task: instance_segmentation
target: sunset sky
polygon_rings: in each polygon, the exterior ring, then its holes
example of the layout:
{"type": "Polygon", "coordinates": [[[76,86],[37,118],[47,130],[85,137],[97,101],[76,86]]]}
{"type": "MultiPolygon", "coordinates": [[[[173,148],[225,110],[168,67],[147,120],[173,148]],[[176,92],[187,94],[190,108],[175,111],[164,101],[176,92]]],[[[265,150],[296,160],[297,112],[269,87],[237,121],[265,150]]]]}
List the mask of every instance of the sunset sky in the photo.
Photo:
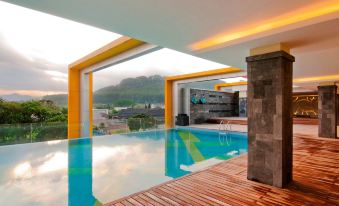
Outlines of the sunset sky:
{"type": "MultiPolygon", "coordinates": [[[[41,96],[49,94],[67,93],[67,65],[72,62],[114,40],[120,37],[121,35],[110,32],[43,13],[6,3],[0,1],[0,95],[12,94],[15,93],[34,96],[41,96]]],[[[123,78],[158,74],[163,76],[194,72],[225,67],[224,65],[201,59],[169,49],[163,49],[158,51],[99,72],[95,73],[94,78],[94,90],[110,85],[119,83],[123,78]]]]}

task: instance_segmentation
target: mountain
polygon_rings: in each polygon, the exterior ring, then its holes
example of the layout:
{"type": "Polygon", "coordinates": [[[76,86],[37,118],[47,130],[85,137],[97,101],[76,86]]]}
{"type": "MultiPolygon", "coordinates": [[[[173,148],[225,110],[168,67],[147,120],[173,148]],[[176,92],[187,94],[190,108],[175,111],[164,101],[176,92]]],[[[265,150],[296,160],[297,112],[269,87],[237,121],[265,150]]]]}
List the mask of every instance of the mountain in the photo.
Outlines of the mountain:
{"type": "MultiPolygon", "coordinates": [[[[125,106],[131,102],[140,103],[164,103],[164,78],[158,75],[148,76],[150,77],[140,76],[141,77],[123,79],[118,85],[114,85],[102,88],[94,92],[94,103],[99,104],[114,104],[118,106],[125,106]]],[[[67,94],[62,94],[58,95],[51,95],[42,97],[45,100],[49,100],[53,101],[57,104],[63,106],[67,106],[67,94]]]]}
{"type": "Polygon", "coordinates": [[[117,85],[105,87],[98,90],[94,92],[94,103],[98,103],[109,104],[111,103],[116,104],[122,101],[127,100],[131,100],[137,103],[164,103],[164,80],[162,76],[156,75],[147,77],[143,76],[132,78],[128,78],[123,80],[117,85]]]}
{"type": "Polygon", "coordinates": [[[57,105],[62,106],[67,106],[68,102],[68,94],[57,94],[55,95],[48,95],[41,98],[44,100],[50,100],[57,104],[57,105]]]}
{"type": "Polygon", "coordinates": [[[23,95],[14,93],[13,94],[5,95],[1,95],[0,98],[5,100],[8,101],[21,102],[25,101],[34,100],[40,99],[40,97],[35,97],[27,95],[23,95]]]}

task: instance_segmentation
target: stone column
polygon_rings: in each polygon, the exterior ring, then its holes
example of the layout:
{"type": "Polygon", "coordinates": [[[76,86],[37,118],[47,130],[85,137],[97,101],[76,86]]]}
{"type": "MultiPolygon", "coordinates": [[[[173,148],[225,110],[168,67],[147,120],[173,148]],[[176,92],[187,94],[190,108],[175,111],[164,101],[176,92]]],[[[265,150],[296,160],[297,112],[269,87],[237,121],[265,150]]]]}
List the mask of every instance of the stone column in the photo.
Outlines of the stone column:
{"type": "Polygon", "coordinates": [[[337,95],[336,97],[337,90],[337,86],[335,85],[328,85],[326,86],[319,86],[318,89],[318,116],[319,122],[318,133],[319,137],[336,138],[337,138],[337,106],[338,108],[337,101],[337,95]]]}
{"type": "Polygon", "coordinates": [[[234,105],[232,111],[232,116],[237,117],[239,117],[239,91],[236,91],[235,93],[234,91],[233,102],[232,104],[234,105]]]}
{"type": "Polygon", "coordinates": [[[273,52],[252,56],[246,58],[248,66],[248,89],[247,94],[248,106],[248,179],[279,187],[283,187],[292,180],[292,137],[293,133],[292,112],[292,72],[294,57],[284,51],[273,52]]]}

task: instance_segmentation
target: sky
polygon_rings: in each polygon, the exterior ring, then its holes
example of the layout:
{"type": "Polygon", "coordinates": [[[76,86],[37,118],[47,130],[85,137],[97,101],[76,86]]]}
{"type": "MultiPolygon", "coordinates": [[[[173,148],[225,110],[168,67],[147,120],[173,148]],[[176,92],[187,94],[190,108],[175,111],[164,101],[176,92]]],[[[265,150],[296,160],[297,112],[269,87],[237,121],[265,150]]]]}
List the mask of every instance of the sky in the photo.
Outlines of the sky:
{"type": "MultiPolygon", "coordinates": [[[[67,93],[67,65],[97,49],[122,36],[121,35],[97,28],[36,11],[3,2],[0,2],[0,95],[12,94],[14,93],[35,96],[39,96],[63,93],[67,93]]],[[[227,66],[168,49],[163,49],[95,73],[94,76],[94,90],[107,86],[117,84],[124,78],[142,76],[148,76],[157,74],[163,76],[174,75],[227,67],[227,66]]]]}

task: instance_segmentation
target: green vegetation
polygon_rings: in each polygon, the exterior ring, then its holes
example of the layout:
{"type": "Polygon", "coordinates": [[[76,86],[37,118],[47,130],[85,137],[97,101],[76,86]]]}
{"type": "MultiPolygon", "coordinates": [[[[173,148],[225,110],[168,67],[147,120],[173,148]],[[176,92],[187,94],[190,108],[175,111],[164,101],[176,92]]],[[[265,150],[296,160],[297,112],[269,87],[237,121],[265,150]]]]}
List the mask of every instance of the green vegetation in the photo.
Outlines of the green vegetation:
{"type": "Polygon", "coordinates": [[[61,139],[67,139],[67,123],[38,123],[26,124],[4,125],[0,125],[0,145],[16,144],[34,142],[47,141],[61,139]]]}
{"type": "MultiPolygon", "coordinates": [[[[164,78],[158,75],[148,77],[142,76],[134,78],[128,78],[121,81],[119,85],[110,86],[97,90],[94,94],[94,104],[111,104],[122,107],[127,106],[132,106],[136,104],[140,103],[144,104],[145,102],[150,103],[160,103],[164,102],[164,78]]],[[[61,94],[59,95],[51,95],[43,97],[44,100],[50,100],[54,102],[59,106],[63,106],[67,105],[67,94],[61,94]]]]}
{"type": "Polygon", "coordinates": [[[63,139],[67,138],[67,109],[58,107],[52,101],[40,100],[42,101],[11,102],[5,101],[0,99],[0,145],[23,143],[59,139],[63,139]]]}
{"type": "MultiPolygon", "coordinates": [[[[67,107],[67,94],[61,94],[55,95],[44,96],[42,101],[35,100],[23,102],[11,102],[0,99],[0,145],[30,142],[35,141],[42,141],[56,139],[62,139],[67,138],[67,109],[62,107],[67,107]]],[[[94,93],[94,102],[95,108],[109,109],[109,117],[112,118],[117,112],[113,107],[127,107],[131,106],[136,107],[140,106],[144,107],[144,103],[162,103],[164,100],[164,80],[160,75],[147,77],[143,76],[135,78],[130,78],[122,80],[118,85],[106,87],[99,90],[94,93]]],[[[146,115],[136,115],[128,120],[128,125],[131,131],[143,130],[154,127],[156,121],[153,117],[146,115]]]]}
{"type": "Polygon", "coordinates": [[[56,105],[63,107],[67,107],[68,101],[68,95],[66,94],[59,94],[55,95],[48,95],[43,97],[42,99],[45,100],[53,101],[56,105]]]}
{"type": "Polygon", "coordinates": [[[94,93],[94,103],[111,103],[117,106],[130,106],[136,103],[146,103],[144,102],[153,103],[162,103],[164,100],[164,81],[162,77],[158,75],[147,77],[143,76],[134,78],[129,78],[122,80],[120,84],[113,86],[111,86],[100,89],[94,93]]]}
{"type": "Polygon", "coordinates": [[[9,102],[2,100],[0,102],[0,124],[17,124],[26,123],[49,122],[67,122],[67,109],[58,107],[51,101],[45,100],[37,101],[31,100],[33,101],[21,102],[9,102]]]}
{"type": "Polygon", "coordinates": [[[109,119],[112,119],[114,115],[115,115],[119,112],[113,108],[113,109],[109,111],[108,116],[109,119]]]}
{"type": "Polygon", "coordinates": [[[121,100],[117,100],[114,104],[115,106],[120,107],[131,106],[133,107],[136,103],[132,100],[124,99],[119,99],[121,100]]]}
{"type": "MultiPolygon", "coordinates": [[[[164,78],[158,75],[153,76],[147,77],[143,76],[134,78],[128,78],[121,81],[119,85],[105,87],[94,92],[94,104],[112,104],[115,106],[122,106],[120,107],[128,106],[132,106],[138,103],[144,104],[145,102],[150,103],[160,103],[164,102],[164,78]]],[[[45,100],[49,100],[54,102],[60,106],[67,106],[67,94],[60,94],[58,95],[50,95],[42,97],[45,100]]]]}
{"type": "Polygon", "coordinates": [[[145,130],[153,127],[156,126],[156,122],[155,118],[149,115],[145,114],[138,114],[131,117],[128,120],[128,126],[130,130],[130,131],[134,131],[145,130]]]}

